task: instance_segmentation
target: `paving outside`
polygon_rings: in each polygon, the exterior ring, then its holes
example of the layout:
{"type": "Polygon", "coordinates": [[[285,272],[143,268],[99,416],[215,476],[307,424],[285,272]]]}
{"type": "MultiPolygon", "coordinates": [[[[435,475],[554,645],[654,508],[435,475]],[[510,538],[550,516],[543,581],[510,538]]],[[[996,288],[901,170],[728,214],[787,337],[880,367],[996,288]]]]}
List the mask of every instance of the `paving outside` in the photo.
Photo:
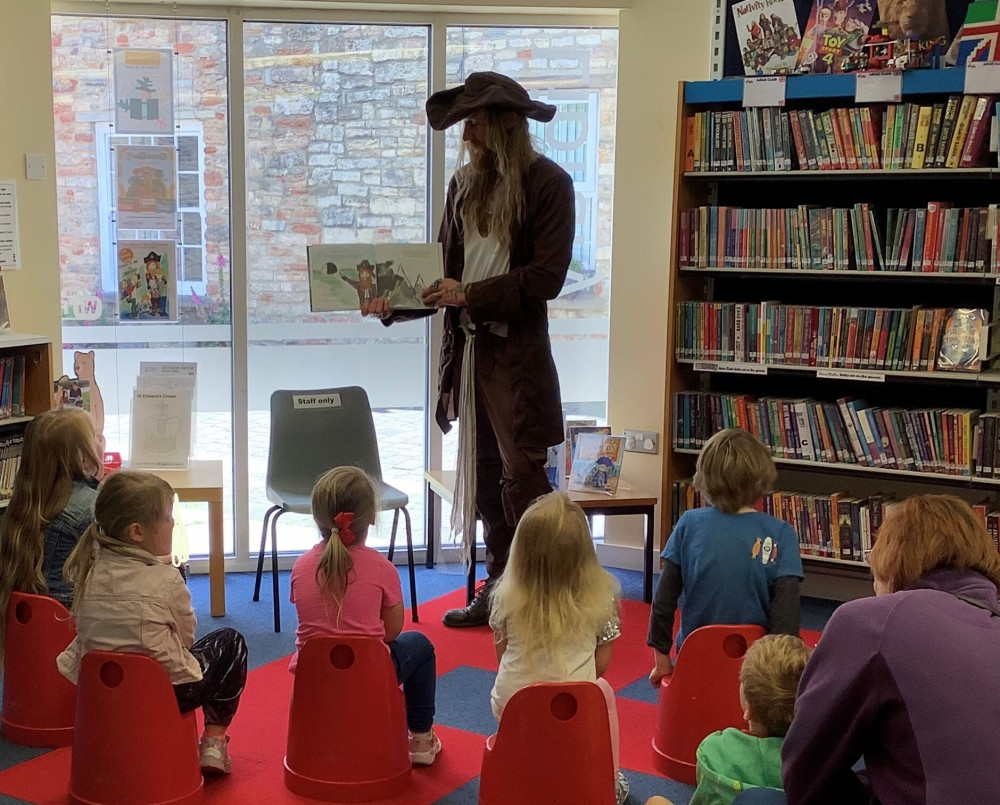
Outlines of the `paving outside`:
{"type": "MultiPolygon", "coordinates": [[[[423,411],[416,409],[382,409],[373,411],[384,481],[408,494],[415,546],[424,545],[423,411]]],[[[232,464],[232,417],[230,412],[197,413],[194,459],[222,459],[227,493],[225,500],[225,533],[227,554],[233,551],[234,538],[232,464]]],[[[270,505],[265,494],[265,485],[270,419],[269,411],[250,411],[248,429],[250,505],[249,541],[251,554],[257,551],[264,515],[270,505]]],[[[307,516],[287,514],[282,516],[278,532],[279,548],[283,551],[300,551],[310,548],[317,539],[315,527],[307,516]]],[[[207,507],[201,504],[181,504],[181,514],[189,535],[191,556],[208,555],[207,507]]],[[[129,452],[129,416],[121,415],[106,418],[105,432],[109,450],[116,450],[127,456],[129,452]]],[[[387,547],[392,523],[392,513],[384,513],[369,543],[375,547],[387,547]]],[[[444,440],[444,456],[454,457],[456,433],[454,429],[444,440]]],[[[406,545],[401,517],[396,544],[406,545]]],[[[454,467],[454,461],[446,458],[444,465],[454,467]]]]}

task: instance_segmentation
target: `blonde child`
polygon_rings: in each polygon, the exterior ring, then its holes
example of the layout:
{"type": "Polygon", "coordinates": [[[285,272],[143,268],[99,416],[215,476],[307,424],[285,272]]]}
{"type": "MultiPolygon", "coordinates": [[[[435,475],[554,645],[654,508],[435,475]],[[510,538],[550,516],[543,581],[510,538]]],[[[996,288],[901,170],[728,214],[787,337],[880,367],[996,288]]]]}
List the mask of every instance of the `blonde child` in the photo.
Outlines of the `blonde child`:
{"type": "Polygon", "coordinates": [[[379,637],[386,643],[403,690],[406,705],[410,759],[414,765],[432,765],[442,746],[433,729],[436,685],[436,661],[433,643],[421,632],[403,632],[404,610],[400,580],[396,568],[379,552],[364,545],[371,525],[375,522],[378,506],[375,482],[363,471],[354,467],[338,467],[321,476],[312,493],[312,513],[322,541],[295,561],[291,576],[291,601],[295,604],[299,622],[296,632],[296,650],[288,669],[294,673],[300,648],[310,637],[335,634],[359,634],[379,637]]]}
{"type": "Polygon", "coordinates": [[[187,586],[179,572],[156,557],[172,553],[173,490],[165,481],[149,473],[133,470],[119,470],[106,478],[98,489],[94,521],[77,544],[66,565],[66,577],[76,586],[72,609],[77,621],[77,637],[58,658],[59,671],[76,684],[83,655],[92,650],[140,652],[158,661],[171,679],[181,713],[202,707],[205,725],[199,748],[202,771],[229,774],[231,769],[226,732],[235,714],[246,682],[247,651],[243,636],[231,628],[217,630],[195,641],[196,620],[187,586]]]}
{"type": "Polygon", "coordinates": [[[565,493],[554,492],[540,498],[525,511],[515,531],[505,572],[492,591],[490,623],[493,629],[499,668],[491,696],[491,709],[498,722],[512,694],[533,683],[556,681],[597,681],[606,695],[611,726],[618,803],[624,802],[628,792],[628,782],[618,769],[618,725],[613,690],[601,677],[609,665],[614,640],[620,636],[618,609],[620,590],[617,580],[599,565],[585,514],[565,493]]]}
{"type": "MultiPolygon", "coordinates": [[[[747,731],[731,728],[708,735],[697,748],[697,787],[688,805],[731,805],[741,791],[760,789],[773,790],[782,788],[781,763],[781,748],[792,721],[798,685],[811,652],[800,638],[787,635],[766,635],[753,643],[747,652],[741,669],[739,695],[744,718],[749,726],[747,731]]],[[[662,805],[669,802],[660,796],[648,799],[645,805],[662,805]]]]}
{"type": "Polygon", "coordinates": [[[654,649],[654,667],[648,678],[655,688],[673,671],[671,652],[674,618],[678,603],[681,609],[681,622],[675,645],[678,652],[685,638],[699,627],[711,624],[759,624],[772,633],[797,635],[799,626],[799,586],[803,573],[796,534],[789,524],[752,508],[758,499],[773,488],[777,476],[769,450],[744,430],[728,429],[715,434],[705,445],[698,457],[694,484],[711,505],[685,512],[677,523],[662,554],[664,568],[652,607],[647,643],[654,649]]]}
{"type": "MultiPolygon", "coordinates": [[[[49,595],[69,607],[73,593],[63,579],[63,566],[76,544],[93,520],[98,481],[103,471],[102,445],[91,416],[82,409],[69,408],[48,411],[37,416],[26,426],[20,466],[14,481],[12,497],[0,523],[0,613],[6,613],[12,591],[49,595]]],[[[5,617],[0,617],[0,658],[3,650],[5,617]]]]}

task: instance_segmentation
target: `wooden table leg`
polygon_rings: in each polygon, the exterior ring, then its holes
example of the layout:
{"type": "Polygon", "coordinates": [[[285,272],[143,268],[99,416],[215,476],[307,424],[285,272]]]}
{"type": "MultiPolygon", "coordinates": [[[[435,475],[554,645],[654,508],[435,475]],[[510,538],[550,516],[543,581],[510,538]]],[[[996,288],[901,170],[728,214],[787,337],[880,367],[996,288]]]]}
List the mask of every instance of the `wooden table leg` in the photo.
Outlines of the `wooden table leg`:
{"type": "Polygon", "coordinates": [[[225,588],[225,570],[223,508],[223,502],[219,501],[208,502],[209,512],[209,565],[210,587],[210,612],[213,617],[221,617],[226,615],[225,588]]]}
{"type": "Polygon", "coordinates": [[[652,602],[652,590],[655,524],[654,517],[655,510],[653,506],[645,514],[645,521],[646,529],[644,549],[643,598],[644,602],[648,604],[652,602]]]}
{"type": "Polygon", "coordinates": [[[425,564],[428,569],[433,569],[435,562],[435,545],[436,541],[435,524],[435,511],[438,500],[436,494],[427,482],[426,487],[425,504],[426,508],[425,515],[425,538],[426,550],[425,557],[426,559],[425,564]]]}

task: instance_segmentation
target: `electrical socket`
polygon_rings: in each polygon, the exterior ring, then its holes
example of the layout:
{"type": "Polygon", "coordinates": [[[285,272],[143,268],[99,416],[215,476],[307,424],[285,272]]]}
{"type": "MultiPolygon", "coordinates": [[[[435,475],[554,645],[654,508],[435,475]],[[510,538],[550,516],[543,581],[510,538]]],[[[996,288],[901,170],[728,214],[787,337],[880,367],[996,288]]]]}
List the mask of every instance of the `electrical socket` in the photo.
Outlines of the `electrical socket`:
{"type": "Polygon", "coordinates": [[[658,433],[648,431],[624,429],[626,451],[651,454],[658,454],[658,433]]]}

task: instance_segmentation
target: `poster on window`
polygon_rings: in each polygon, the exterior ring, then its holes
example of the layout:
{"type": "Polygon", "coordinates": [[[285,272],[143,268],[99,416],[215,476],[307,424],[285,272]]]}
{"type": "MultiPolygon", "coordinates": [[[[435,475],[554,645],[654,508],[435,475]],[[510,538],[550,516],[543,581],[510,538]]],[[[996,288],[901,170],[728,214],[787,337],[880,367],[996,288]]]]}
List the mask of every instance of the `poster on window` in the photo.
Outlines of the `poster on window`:
{"type": "Polygon", "coordinates": [[[171,146],[116,146],[117,200],[117,228],[122,229],[148,229],[173,230],[177,228],[176,150],[171,146]]]}
{"type": "Polygon", "coordinates": [[[143,49],[123,48],[114,50],[115,124],[116,134],[172,134],[174,125],[173,114],[172,49],[143,49]]]}
{"type": "Polygon", "coordinates": [[[154,322],[177,321],[176,272],[176,243],[172,241],[118,241],[117,249],[118,310],[119,320],[123,322],[154,322]]]}

